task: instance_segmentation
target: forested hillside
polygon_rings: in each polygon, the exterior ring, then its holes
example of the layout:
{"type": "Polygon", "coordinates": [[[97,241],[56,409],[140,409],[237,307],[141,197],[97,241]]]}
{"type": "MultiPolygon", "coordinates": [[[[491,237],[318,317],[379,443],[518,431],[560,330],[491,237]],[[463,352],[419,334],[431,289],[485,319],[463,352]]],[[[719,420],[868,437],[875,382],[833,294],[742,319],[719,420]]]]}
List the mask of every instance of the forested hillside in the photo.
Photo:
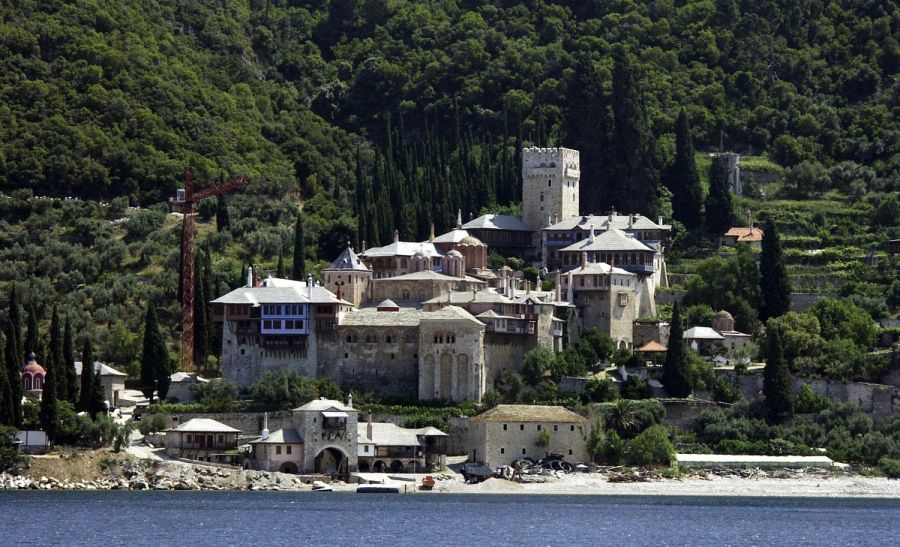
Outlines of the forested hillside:
{"type": "MultiPolygon", "coordinates": [[[[675,121],[683,109],[696,150],[724,148],[756,156],[784,176],[765,198],[822,198],[814,212],[781,202],[749,200],[738,205],[754,213],[778,209],[776,220],[788,237],[817,238],[840,220],[831,240],[803,245],[858,244],[858,235],[869,233],[868,246],[897,231],[900,163],[900,10],[893,0],[683,0],[637,1],[321,0],[124,1],[0,0],[0,192],[5,194],[0,222],[0,283],[17,282],[42,304],[64,300],[83,326],[122,323],[136,333],[146,297],[173,307],[177,284],[177,224],[164,221],[162,204],[181,183],[182,168],[192,164],[202,181],[244,173],[252,186],[230,198],[232,226],[218,233],[200,225],[221,286],[238,275],[241,262],[273,266],[281,254],[289,258],[297,209],[302,205],[307,259],[331,259],[346,240],[383,243],[397,227],[410,240],[450,226],[460,208],[466,218],[487,207],[514,206],[520,199],[518,152],[523,145],[565,146],[580,149],[584,212],[633,211],[671,216],[670,193],[665,190],[676,155],[675,121]],[[79,197],[86,202],[31,200],[30,196],[79,197]],[[137,213],[124,205],[158,208],[137,213]],[[128,226],[109,222],[128,216],[128,226]]],[[[176,318],[160,316],[172,328],[176,318]]]]}

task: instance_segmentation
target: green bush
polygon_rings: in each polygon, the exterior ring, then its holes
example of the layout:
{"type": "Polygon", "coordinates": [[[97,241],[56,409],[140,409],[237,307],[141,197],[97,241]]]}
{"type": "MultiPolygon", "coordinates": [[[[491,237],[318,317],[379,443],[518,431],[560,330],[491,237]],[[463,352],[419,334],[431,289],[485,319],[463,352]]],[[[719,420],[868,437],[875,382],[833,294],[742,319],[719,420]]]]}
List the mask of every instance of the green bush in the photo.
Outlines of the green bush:
{"type": "Polygon", "coordinates": [[[15,442],[17,432],[14,427],[4,426],[0,426],[0,471],[14,470],[22,463],[22,457],[15,442]]]}
{"type": "Polygon", "coordinates": [[[143,416],[138,426],[139,431],[144,435],[160,432],[169,427],[170,420],[169,415],[162,413],[155,413],[143,416]]]}
{"type": "Polygon", "coordinates": [[[804,383],[801,387],[800,392],[797,396],[795,406],[795,411],[799,414],[818,413],[826,409],[830,406],[830,400],[826,396],[813,392],[809,385],[804,383]]]}
{"type": "Polygon", "coordinates": [[[625,459],[628,464],[644,466],[655,465],[669,465],[676,451],[669,438],[668,432],[663,425],[655,425],[648,428],[628,443],[625,450],[625,459]]]}
{"type": "Polygon", "coordinates": [[[878,465],[879,469],[889,478],[900,478],[900,459],[889,458],[887,457],[883,457],[879,460],[878,465]]]}

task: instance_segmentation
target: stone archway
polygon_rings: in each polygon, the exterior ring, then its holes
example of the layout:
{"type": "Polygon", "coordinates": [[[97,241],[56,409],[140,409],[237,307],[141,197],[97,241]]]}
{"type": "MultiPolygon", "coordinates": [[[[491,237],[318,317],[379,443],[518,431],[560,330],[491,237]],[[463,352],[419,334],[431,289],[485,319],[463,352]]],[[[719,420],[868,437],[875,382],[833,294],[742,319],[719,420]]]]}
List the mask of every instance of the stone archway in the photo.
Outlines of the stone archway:
{"type": "Polygon", "coordinates": [[[315,458],[315,465],[314,469],[315,473],[334,475],[346,474],[348,471],[348,459],[345,453],[340,449],[336,447],[328,447],[321,450],[315,458]]]}
{"type": "Polygon", "coordinates": [[[395,460],[391,463],[390,467],[390,471],[394,473],[398,473],[403,471],[404,467],[403,461],[399,460],[395,460]]]}
{"type": "Polygon", "coordinates": [[[294,474],[298,474],[298,468],[295,462],[283,462],[279,468],[279,472],[283,473],[294,474]]]}
{"type": "Polygon", "coordinates": [[[379,473],[383,473],[387,470],[387,466],[385,462],[381,460],[376,460],[373,466],[373,472],[379,473]]]}
{"type": "Polygon", "coordinates": [[[360,461],[357,467],[359,472],[369,472],[370,468],[369,462],[365,461],[360,461]]]}

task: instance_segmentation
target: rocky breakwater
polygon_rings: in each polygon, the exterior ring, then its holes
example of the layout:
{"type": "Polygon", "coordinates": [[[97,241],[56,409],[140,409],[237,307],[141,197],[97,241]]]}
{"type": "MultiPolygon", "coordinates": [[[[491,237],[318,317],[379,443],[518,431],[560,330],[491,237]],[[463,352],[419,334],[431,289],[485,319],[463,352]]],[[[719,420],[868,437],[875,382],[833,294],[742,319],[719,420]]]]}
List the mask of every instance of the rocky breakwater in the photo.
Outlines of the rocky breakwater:
{"type": "MultiPolygon", "coordinates": [[[[53,477],[33,477],[26,475],[0,474],[0,488],[6,489],[31,490],[243,490],[266,491],[308,491],[312,488],[304,477],[280,473],[168,462],[136,462],[93,480],[60,480],[53,477]]],[[[338,490],[343,483],[334,484],[338,490]]]]}

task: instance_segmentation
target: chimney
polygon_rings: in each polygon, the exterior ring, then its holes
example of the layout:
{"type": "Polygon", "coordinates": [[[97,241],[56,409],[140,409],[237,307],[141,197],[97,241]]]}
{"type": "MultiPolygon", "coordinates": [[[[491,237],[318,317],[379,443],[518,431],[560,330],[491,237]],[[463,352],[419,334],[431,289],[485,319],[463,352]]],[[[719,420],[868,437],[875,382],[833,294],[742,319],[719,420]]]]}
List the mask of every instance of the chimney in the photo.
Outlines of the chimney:
{"type": "Polygon", "coordinates": [[[662,216],[658,216],[658,220],[657,224],[659,225],[663,225],[663,218],[662,216]]]}
{"type": "Polygon", "coordinates": [[[589,241],[592,245],[594,242],[594,223],[590,224],[590,230],[589,241]]]}
{"type": "Polygon", "coordinates": [[[430,228],[430,232],[429,241],[432,242],[433,242],[435,238],[435,234],[434,223],[431,223],[430,228]]]}
{"type": "Polygon", "coordinates": [[[260,287],[260,283],[259,274],[255,271],[253,271],[253,277],[252,281],[253,283],[253,287],[260,287]]]}
{"type": "Polygon", "coordinates": [[[456,226],[457,229],[461,229],[462,225],[462,222],[461,209],[458,209],[457,221],[456,226]]]}
{"type": "Polygon", "coordinates": [[[361,245],[361,254],[364,254],[366,251],[366,241],[364,240],[362,240],[361,245]]]}
{"type": "Polygon", "coordinates": [[[394,232],[394,242],[399,242],[399,230],[395,229],[394,232]]]}
{"type": "Polygon", "coordinates": [[[587,252],[582,252],[581,255],[581,268],[582,270],[586,268],[587,262],[587,252]]]}
{"type": "Polygon", "coordinates": [[[347,407],[352,409],[353,407],[353,399],[352,392],[348,394],[347,403],[347,407]]]}
{"type": "Polygon", "coordinates": [[[307,288],[308,298],[312,299],[312,289],[314,282],[314,278],[312,274],[309,274],[307,280],[307,288]]]}
{"type": "Polygon", "coordinates": [[[561,299],[561,289],[560,285],[561,281],[561,274],[558,268],[555,275],[555,301],[559,302],[561,299]]]}
{"type": "Polygon", "coordinates": [[[531,293],[531,284],[530,280],[526,279],[525,282],[526,295],[530,295],[531,293]]]}
{"type": "Polygon", "coordinates": [[[249,266],[247,271],[246,286],[247,287],[253,287],[254,272],[252,266],[249,266]]]}
{"type": "Polygon", "coordinates": [[[263,426],[261,433],[261,440],[265,440],[268,439],[270,433],[268,427],[268,416],[267,411],[264,415],[263,426]]]}
{"type": "Polygon", "coordinates": [[[369,412],[367,418],[367,426],[366,430],[367,438],[371,440],[373,440],[373,425],[372,414],[373,413],[369,412]]]}
{"type": "Polygon", "coordinates": [[[629,220],[628,227],[630,230],[633,226],[635,219],[635,214],[631,214],[630,216],[629,214],[629,220]]]}

